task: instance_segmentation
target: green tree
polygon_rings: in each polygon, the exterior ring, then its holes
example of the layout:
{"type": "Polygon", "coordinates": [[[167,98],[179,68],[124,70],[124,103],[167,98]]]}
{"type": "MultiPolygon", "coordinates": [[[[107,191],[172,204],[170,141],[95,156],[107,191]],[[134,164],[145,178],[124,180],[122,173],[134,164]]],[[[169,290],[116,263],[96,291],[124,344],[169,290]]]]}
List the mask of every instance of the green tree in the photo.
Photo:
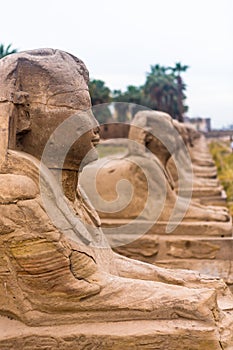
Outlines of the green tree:
{"type": "MultiPolygon", "coordinates": [[[[110,102],[111,102],[111,90],[106,86],[104,81],[100,80],[92,79],[89,83],[89,90],[91,98],[92,104],[94,106],[101,104],[106,104],[110,102]]],[[[109,108],[107,104],[102,106],[96,107],[94,109],[94,113],[96,118],[100,124],[103,124],[110,120],[112,116],[109,108]]]]}
{"type": "Polygon", "coordinates": [[[170,113],[174,115],[175,108],[174,106],[177,89],[175,82],[174,84],[174,79],[173,74],[167,74],[168,68],[157,64],[151,67],[151,71],[147,75],[146,81],[144,87],[144,91],[146,99],[146,103],[148,107],[170,113]]]}
{"type": "Polygon", "coordinates": [[[146,81],[144,87],[145,98],[146,104],[149,108],[160,110],[169,113],[173,118],[177,119],[183,123],[183,113],[187,110],[187,106],[184,105],[184,101],[186,97],[184,93],[186,87],[181,77],[181,73],[186,71],[188,68],[188,66],[184,66],[180,63],[176,63],[174,67],[165,67],[158,64],[151,66],[151,71],[147,75],[146,81]]]}
{"type": "Polygon", "coordinates": [[[11,49],[11,45],[13,44],[11,44],[6,47],[2,44],[0,44],[0,59],[10,54],[18,52],[17,51],[17,49],[11,49]]]}
{"type": "MultiPolygon", "coordinates": [[[[166,112],[170,114],[173,118],[183,122],[183,116],[188,108],[185,104],[185,91],[186,87],[180,75],[187,70],[188,66],[177,62],[174,67],[168,67],[157,64],[151,66],[150,71],[147,75],[144,85],[140,86],[129,85],[125,91],[115,90],[111,93],[110,89],[106,87],[104,82],[100,80],[91,80],[89,87],[93,105],[112,101],[115,102],[115,108],[118,122],[124,122],[130,119],[137,111],[142,109],[142,106],[166,112]]],[[[101,120],[107,118],[105,115],[101,120]]]]}
{"type": "Polygon", "coordinates": [[[143,89],[140,85],[139,87],[133,85],[129,85],[124,93],[120,90],[114,90],[113,95],[113,101],[116,102],[120,102],[115,104],[115,108],[117,113],[117,120],[120,122],[124,122],[128,120],[126,119],[132,118],[140,108],[140,105],[142,105],[144,100],[144,96],[143,89]]]}
{"type": "Polygon", "coordinates": [[[177,119],[181,122],[183,122],[183,115],[186,110],[187,112],[187,106],[184,105],[184,101],[186,97],[184,93],[186,86],[183,81],[181,75],[181,73],[186,72],[189,67],[188,65],[182,65],[181,62],[177,62],[174,67],[168,67],[174,75],[175,80],[176,78],[177,88],[177,93],[178,91],[177,98],[177,102],[178,108],[177,119]]]}
{"type": "Polygon", "coordinates": [[[107,103],[111,101],[111,94],[110,96],[111,91],[106,85],[105,87],[105,82],[101,80],[97,80],[93,79],[89,81],[89,90],[91,98],[92,104],[94,105],[98,104],[107,103]]]}

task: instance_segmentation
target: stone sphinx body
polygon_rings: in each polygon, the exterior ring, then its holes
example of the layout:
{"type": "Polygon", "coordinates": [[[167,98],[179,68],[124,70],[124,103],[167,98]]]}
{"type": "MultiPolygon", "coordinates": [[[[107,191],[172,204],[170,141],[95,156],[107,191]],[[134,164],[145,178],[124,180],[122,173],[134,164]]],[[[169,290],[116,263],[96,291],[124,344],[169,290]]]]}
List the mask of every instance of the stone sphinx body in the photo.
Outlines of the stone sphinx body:
{"type": "Polygon", "coordinates": [[[181,123],[177,121],[174,121],[175,127],[176,127],[180,130],[179,131],[183,138],[185,137],[186,139],[186,143],[189,148],[189,152],[191,153],[191,157],[194,165],[195,164],[200,166],[209,167],[214,167],[215,165],[207,147],[206,146],[205,138],[204,138],[202,133],[196,130],[193,125],[181,123]],[[200,144],[199,143],[203,144],[201,147],[201,154],[199,153],[200,149],[196,149],[196,144],[200,144]],[[186,136],[183,135],[186,134],[186,136]]]}
{"type": "MultiPolygon", "coordinates": [[[[216,172],[216,169],[211,158],[207,148],[204,136],[195,130],[190,126],[179,122],[173,119],[174,126],[182,137],[191,157],[192,163],[193,172],[193,176],[190,182],[190,188],[192,188],[192,197],[194,198],[218,196],[221,197],[223,188],[220,185],[218,180],[204,177],[198,177],[196,173],[200,175],[202,173],[197,169],[201,169],[203,172],[203,166],[206,171],[204,175],[208,176],[209,170],[212,172],[216,172]],[[198,155],[196,149],[199,150],[198,155]]],[[[175,164],[172,157],[168,161],[166,165],[166,169],[170,172],[174,181],[176,190],[178,187],[178,176],[175,164]]],[[[186,171],[185,166],[180,169],[184,172],[186,171]]],[[[185,196],[185,190],[181,193],[185,196]]],[[[187,172],[186,180],[189,175],[187,172]]]]}
{"type": "MultiPolygon", "coordinates": [[[[98,193],[103,199],[107,201],[106,211],[99,210],[100,217],[108,219],[129,219],[140,218],[146,220],[155,220],[163,222],[168,222],[175,207],[179,211],[185,213],[182,222],[214,222],[214,231],[218,226],[221,231],[224,223],[227,231],[230,235],[232,231],[230,219],[227,209],[223,207],[204,206],[193,201],[189,203],[176,193],[173,179],[167,168],[167,164],[172,154],[179,154],[180,150],[183,146],[181,138],[175,130],[171,117],[165,113],[153,111],[143,111],[137,113],[132,123],[129,134],[129,140],[135,141],[136,145],[130,143],[128,154],[120,159],[111,159],[106,161],[103,166],[100,161],[99,170],[96,163],[96,185],[98,193]],[[112,201],[116,199],[116,185],[121,179],[125,179],[132,183],[134,189],[134,193],[129,204],[122,209],[110,213],[107,209],[110,205],[108,201],[112,201]],[[157,131],[158,135],[164,134],[164,138],[170,146],[170,152],[167,148],[158,138],[154,137],[151,133],[153,129],[157,131]],[[149,201],[146,210],[142,211],[147,201],[149,201]],[[148,174],[147,178],[143,173],[145,170],[148,174]],[[101,182],[104,177],[106,182],[101,182]],[[148,190],[148,182],[151,190],[148,190]]],[[[184,189],[189,192],[191,197],[192,183],[192,166],[191,159],[188,163],[184,154],[176,164],[179,169],[181,194],[184,189]]],[[[87,185],[89,177],[94,169],[90,168],[86,168],[81,181],[92,201],[92,188],[87,185]]],[[[129,196],[127,191],[122,191],[122,197],[129,196]]],[[[123,206],[119,201],[119,209],[123,206]]],[[[123,200],[124,203],[128,201],[123,200]]]]}
{"type": "MultiPolygon", "coordinates": [[[[165,267],[194,269],[206,273],[223,278],[231,288],[233,275],[228,272],[232,270],[232,256],[231,252],[232,242],[232,225],[227,209],[223,207],[211,206],[205,206],[193,200],[189,201],[181,196],[188,193],[191,199],[190,182],[192,175],[192,162],[188,159],[189,155],[185,151],[186,147],[173,125],[173,121],[167,114],[153,111],[146,111],[137,113],[130,129],[129,138],[138,142],[129,142],[128,154],[120,158],[110,158],[103,159],[87,167],[81,177],[81,182],[90,195],[90,199],[98,210],[102,219],[102,224],[107,228],[106,233],[112,245],[119,244],[113,249],[124,255],[165,267]],[[141,236],[134,234],[135,240],[121,246],[121,240],[126,238],[120,231],[114,235],[108,235],[108,227],[116,227],[120,224],[129,224],[132,220],[141,232],[141,236]],[[175,184],[167,166],[171,154],[175,155],[177,171],[179,170],[179,182],[178,195],[175,189],[175,184]],[[120,188],[121,180],[127,180],[131,183],[134,190],[132,195],[127,187],[120,188]],[[97,195],[92,198],[93,189],[90,183],[96,181],[97,195]],[[176,226],[168,233],[167,229],[173,221],[176,226]],[[119,205],[114,207],[115,211],[111,207],[115,202],[119,205]],[[148,224],[146,231],[144,230],[145,220],[148,224]],[[163,138],[165,145],[160,141],[159,137],[163,138]],[[104,185],[100,180],[105,179],[104,185]]],[[[130,232],[127,237],[131,238],[134,232],[130,232]]]]}
{"type": "Polygon", "coordinates": [[[217,175],[216,167],[210,155],[206,142],[205,137],[190,124],[183,124],[175,122],[175,126],[179,128],[179,131],[183,137],[185,131],[188,136],[188,140],[187,145],[189,147],[189,151],[192,159],[194,171],[197,177],[199,176],[204,178],[213,179],[210,181],[214,183],[213,177],[214,179],[217,175]],[[201,154],[199,153],[201,149],[201,154]],[[184,132],[184,128],[186,129],[184,132]]]}
{"type": "MultiPolygon", "coordinates": [[[[207,343],[215,349],[220,349],[220,343],[226,346],[232,342],[232,337],[222,329],[233,330],[231,314],[232,301],[226,285],[221,281],[201,276],[193,272],[169,270],[132,260],[114,253],[108,245],[101,231],[99,217],[77,187],[80,164],[90,150],[92,161],[96,156],[94,146],[98,140],[98,127],[90,111],[90,99],[87,86],[88,80],[88,73],[83,62],[71,55],[58,50],[44,49],[15,54],[0,60],[1,83],[0,110],[1,139],[0,148],[0,315],[11,317],[31,326],[54,325],[75,323],[112,322],[123,322],[141,320],[171,320],[175,319],[198,321],[203,329],[200,333],[194,326],[193,339],[203,350],[207,343]],[[60,124],[74,115],[81,115],[76,126],[78,131],[87,126],[89,130],[73,144],[66,156],[62,169],[57,167],[52,156],[49,160],[49,170],[45,165],[41,171],[40,160],[48,140],[53,143],[49,137],[60,124]],[[50,200],[58,214],[56,224],[52,221],[47,212],[40,190],[40,181],[46,184],[50,200]],[[84,232],[84,237],[79,231],[79,226],[74,226],[78,217],[89,230],[84,232]],[[64,198],[60,195],[57,172],[62,173],[62,182],[64,198]],[[207,337],[203,343],[203,335],[207,337]]],[[[68,336],[68,349],[82,349],[81,345],[72,346],[68,336]]],[[[4,339],[0,334],[0,344],[8,344],[9,339],[4,339]]],[[[109,348],[108,338],[101,349],[109,348]]],[[[149,331],[157,347],[153,331],[149,331]]],[[[164,334],[169,337],[169,325],[164,334]]],[[[111,348],[118,348],[116,343],[111,343],[111,348]]],[[[147,334],[142,334],[141,339],[147,339],[147,334]]],[[[60,336],[55,331],[54,338],[60,336]]],[[[14,336],[12,344],[17,344],[14,336]]],[[[186,338],[185,333],[179,340],[186,338]]]]}
{"type": "Polygon", "coordinates": [[[183,134],[182,128],[183,130],[185,125],[186,133],[188,133],[189,143],[188,141],[189,151],[190,151],[193,162],[193,164],[200,166],[209,167],[211,167],[216,166],[215,165],[211,156],[210,155],[209,151],[202,133],[196,130],[193,126],[189,124],[183,125],[179,123],[179,125],[181,128],[181,134],[183,134]],[[200,144],[202,153],[200,156],[199,152],[200,148],[195,147],[199,145],[200,144]]]}

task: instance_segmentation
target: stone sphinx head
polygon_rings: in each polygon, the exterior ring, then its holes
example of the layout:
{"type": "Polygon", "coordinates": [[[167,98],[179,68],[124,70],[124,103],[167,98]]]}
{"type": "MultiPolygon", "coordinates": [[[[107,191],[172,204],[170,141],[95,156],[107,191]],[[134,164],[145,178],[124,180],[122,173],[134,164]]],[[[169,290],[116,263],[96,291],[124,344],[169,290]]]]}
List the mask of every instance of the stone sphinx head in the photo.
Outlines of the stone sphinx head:
{"type": "Polygon", "coordinates": [[[166,113],[158,111],[139,111],[135,116],[133,120],[130,128],[129,137],[130,140],[133,140],[140,144],[144,145],[147,149],[158,157],[162,160],[163,158],[166,162],[178,149],[179,147],[179,141],[178,134],[174,126],[171,116],[166,113]]]}
{"type": "Polygon", "coordinates": [[[176,120],[173,120],[173,124],[174,126],[177,130],[181,136],[185,144],[186,145],[190,145],[190,138],[189,133],[185,124],[180,122],[176,120]]]}
{"type": "Polygon", "coordinates": [[[188,135],[189,146],[192,147],[194,146],[195,141],[201,137],[201,133],[197,130],[196,129],[192,124],[187,124],[189,123],[185,124],[186,131],[188,135]]]}
{"type": "MultiPolygon", "coordinates": [[[[20,150],[30,154],[40,160],[44,149],[51,135],[58,126],[73,115],[77,115],[77,124],[73,126],[81,136],[71,146],[64,162],[64,169],[71,170],[78,170],[81,162],[85,156],[93,147],[98,139],[98,128],[97,123],[91,111],[91,102],[88,90],[88,81],[89,77],[88,72],[83,62],[70,54],[59,50],[47,49],[41,49],[10,55],[2,59],[0,63],[1,80],[0,85],[0,102],[6,102],[10,103],[11,107],[9,126],[10,130],[8,148],[13,149],[20,150]]],[[[65,143],[69,138],[69,129],[63,135],[65,143]]],[[[91,161],[96,158],[95,152],[93,152],[91,161]]],[[[59,150],[54,145],[54,151],[59,153],[59,150]]],[[[56,164],[52,164],[51,167],[56,168],[56,164]]],[[[54,141],[50,139],[51,144],[54,141]]]]}

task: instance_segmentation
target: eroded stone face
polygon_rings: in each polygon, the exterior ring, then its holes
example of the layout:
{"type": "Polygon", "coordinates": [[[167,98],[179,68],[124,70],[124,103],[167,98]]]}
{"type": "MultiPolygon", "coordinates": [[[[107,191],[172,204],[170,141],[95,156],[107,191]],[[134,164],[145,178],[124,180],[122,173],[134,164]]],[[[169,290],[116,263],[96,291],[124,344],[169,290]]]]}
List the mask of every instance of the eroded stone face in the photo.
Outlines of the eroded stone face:
{"type": "Polygon", "coordinates": [[[172,154],[176,152],[179,147],[178,133],[174,130],[172,118],[166,113],[158,111],[142,111],[137,113],[132,121],[129,133],[129,139],[145,144],[148,150],[157,156],[159,155],[165,157],[166,159],[170,158],[172,154]],[[144,130],[143,137],[139,136],[144,130]],[[138,130],[142,129],[143,131],[138,130]]]}
{"type": "MultiPolygon", "coordinates": [[[[21,150],[30,154],[39,159],[42,157],[45,146],[51,136],[50,143],[54,143],[53,148],[53,158],[61,152],[60,145],[54,137],[51,137],[56,128],[72,116],[77,115],[75,122],[71,122],[64,127],[62,136],[65,144],[70,139],[69,135],[72,129],[77,129],[77,136],[80,140],[67,146],[69,151],[66,158],[64,168],[71,170],[78,170],[80,163],[86,155],[93,147],[92,141],[97,138],[98,125],[91,111],[91,103],[87,85],[88,77],[88,73],[82,61],[66,53],[54,50],[48,50],[41,52],[28,52],[21,54],[17,54],[10,58],[1,62],[1,70],[2,74],[0,87],[1,91],[2,99],[6,98],[13,101],[15,107],[12,113],[11,125],[15,132],[11,135],[10,148],[21,150]],[[14,83],[15,87],[11,87],[14,83]]],[[[94,151],[90,161],[96,159],[96,155],[94,151]]],[[[56,168],[56,164],[51,160],[52,166],[56,168]]]]}

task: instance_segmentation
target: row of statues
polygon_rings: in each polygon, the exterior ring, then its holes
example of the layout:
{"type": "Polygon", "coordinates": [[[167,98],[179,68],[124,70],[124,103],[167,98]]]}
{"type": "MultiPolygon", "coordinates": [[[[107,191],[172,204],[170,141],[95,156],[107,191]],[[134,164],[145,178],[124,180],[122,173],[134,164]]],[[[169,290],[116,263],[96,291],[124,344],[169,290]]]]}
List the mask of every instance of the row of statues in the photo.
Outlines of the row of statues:
{"type": "MultiPolygon", "coordinates": [[[[97,160],[96,145],[99,139],[99,127],[91,111],[91,104],[88,88],[88,72],[83,62],[72,55],[59,50],[43,49],[14,54],[0,60],[0,266],[0,348],[23,348],[23,341],[29,344],[31,349],[43,348],[82,349],[121,349],[150,348],[152,343],[155,348],[176,350],[182,344],[191,349],[230,349],[233,343],[233,296],[222,279],[202,275],[193,271],[165,268],[129,258],[112,250],[101,228],[101,222],[94,208],[79,185],[80,172],[86,163],[97,160]]],[[[164,153],[165,163],[152,157],[158,146],[157,141],[147,133],[140,135],[139,154],[146,143],[150,155],[137,154],[134,137],[136,128],[153,128],[153,112],[137,116],[131,132],[132,148],[129,157],[113,161],[114,172],[105,171],[97,181],[105,184],[105,189],[111,193],[111,175],[123,173],[130,177],[134,170],[128,163],[131,156],[137,166],[143,161],[142,169],[146,168],[165,175],[164,187],[168,197],[157,221],[166,221],[177,195],[166,168],[169,157],[164,153]]],[[[192,201],[188,209],[183,207],[185,222],[200,214],[201,220],[214,221],[228,227],[231,223],[226,209],[213,207],[205,208],[199,203],[192,201]]],[[[152,198],[158,193],[153,186],[159,179],[156,174],[152,181],[152,198]]],[[[170,117],[164,116],[167,131],[173,123],[170,117]]],[[[133,218],[138,215],[137,208],[132,205],[133,218]]],[[[187,196],[177,206],[187,205],[187,196]]],[[[140,174],[133,179],[140,182],[144,175],[140,174]]],[[[149,210],[145,212],[146,220],[151,221],[149,210]]],[[[173,147],[175,140],[171,139],[168,147],[173,147]]],[[[154,212],[153,200],[148,206],[154,212]]],[[[124,215],[124,209],[121,217],[130,218],[130,214],[124,215]]]]}
{"type": "Polygon", "coordinates": [[[232,220],[225,206],[220,206],[222,189],[217,179],[212,179],[212,174],[216,169],[210,156],[204,137],[190,126],[173,120],[168,114],[156,111],[139,111],[133,119],[130,127],[127,153],[120,157],[109,156],[96,162],[85,168],[81,176],[81,183],[98,212],[106,229],[104,229],[114,250],[129,257],[167,267],[173,267],[193,269],[223,278],[232,290],[232,258],[231,254],[232,240],[232,220]],[[129,230],[126,234],[122,226],[116,232],[108,228],[129,224],[136,220],[139,230],[139,234],[129,230]],[[131,183],[134,190],[132,194],[126,184],[120,191],[120,184],[123,179],[131,183]],[[196,164],[202,169],[206,177],[200,176],[200,169],[196,175],[196,164]],[[173,222],[174,229],[168,235],[167,226],[173,222]],[[203,199],[209,205],[202,204],[203,199]],[[96,192],[94,188],[96,183],[96,192]]]}
{"type": "MultiPolygon", "coordinates": [[[[162,112],[150,111],[143,111],[136,114],[129,132],[129,141],[135,141],[130,143],[128,152],[123,158],[107,159],[103,166],[98,168],[98,173],[95,174],[97,190],[101,196],[109,201],[116,197],[116,183],[122,179],[128,179],[138,191],[131,202],[131,205],[126,207],[122,210],[117,210],[111,215],[107,210],[99,215],[104,218],[133,218],[139,215],[146,201],[147,191],[145,190],[148,185],[147,180],[154,183],[150,185],[155,194],[150,198],[151,202],[148,211],[141,217],[148,220],[152,220],[159,206],[158,204],[165,187],[166,197],[163,209],[157,221],[168,221],[176,202],[180,206],[177,210],[186,212],[182,221],[204,221],[219,222],[219,229],[222,228],[222,223],[228,222],[227,226],[230,234],[232,231],[232,226],[229,214],[225,207],[205,206],[193,200],[185,210],[181,207],[186,206],[186,201],[182,200],[183,196],[179,196],[179,202],[176,190],[179,186],[185,197],[185,191],[192,196],[192,186],[197,187],[201,192],[201,186],[205,188],[205,182],[201,178],[195,177],[195,169],[191,160],[184,159],[185,153],[182,147],[182,141],[178,139],[179,135],[176,131],[176,125],[170,116],[162,112]],[[164,140],[170,145],[171,150],[149,131],[160,134],[164,133],[164,140]],[[144,175],[138,176],[145,167],[150,175],[148,180],[144,175]],[[171,157],[173,153],[178,154],[176,164],[171,157]],[[179,152],[184,153],[179,158],[179,152]],[[108,180],[105,182],[101,181],[104,178],[108,180]],[[179,168],[179,174],[177,174],[177,168],[179,168]]],[[[93,167],[84,169],[82,183],[90,198],[93,197],[90,190],[91,186],[86,185],[86,179],[93,175],[93,167]],[[87,173],[90,168],[92,173],[87,173]]],[[[221,187],[215,182],[215,184],[209,181],[210,190],[221,187]]],[[[110,206],[106,203],[106,210],[110,206]]],[[[122,194],[127,196],[127,192],[122,194]]]]}

